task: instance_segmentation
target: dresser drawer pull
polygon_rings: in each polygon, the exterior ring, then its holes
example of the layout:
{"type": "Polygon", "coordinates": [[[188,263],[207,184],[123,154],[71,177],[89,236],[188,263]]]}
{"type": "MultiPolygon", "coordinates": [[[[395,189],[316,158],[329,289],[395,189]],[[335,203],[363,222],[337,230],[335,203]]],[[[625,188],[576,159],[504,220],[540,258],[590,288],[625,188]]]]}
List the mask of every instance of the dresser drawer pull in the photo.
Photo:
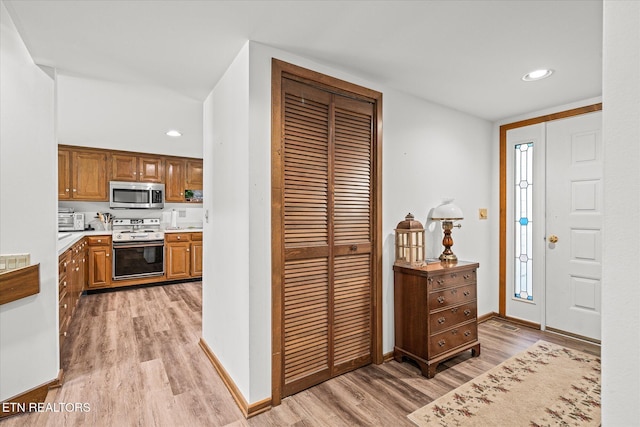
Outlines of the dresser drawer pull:
{"type": "Polygon", "coordinates": [[[437,279],[437,283],[440,285],[444,284],[444,280],[443,279],[439,279],[438,281],[437,279]]]}
{"type": "Polygon", "coordinates": [[[442,347],[446,344],[446,341],[444,340],[440,340],[438,343],[439,346],[442,347]]]}
{"type": "Polygon", "coordinates": [[[439,319],[437,320],[439,324],[441,324],[445,323],[446,320],[445,317],[439,317],[441,318],[437,318],[439,319]]]}
{"type": "Polygon", "coordinates": [[[437,299],[437,300],[440,304],[444,303],[445,299],[443,296],[439,296],[437,299]]]}
{"type": "Polygon", "coordinates": [[[455,307],[451,309],[451,313],[457,313],[457,312],[459,309],[459,307],[455,307]]]}
{"type": "Polygon", "coordinates": [[[466,280],[467,280],[472,276],[469,274],[467,274],[462,277],[466,280]]]}
{"type": "Polygon", "coordinates": [[[453,329],[451,332],[452,335],[457,335],[458,331],[457,329],[453,329]]]}
{"type": "Polygon", "coordinates": [[[463,293],[465,297],[470,295],[472,293],[469,291],[464,291],[464,293],[463,293]]]}
{"type": "Polygon", "coordinates": [[[454,295],[459,291],[456,289],[452,289],[451,292],[452,295],[454,295]]]}
{"type": "Polygon", "coordinates": [[[468,329],[467,331],[464,332],[464,336],[467,337],[472,334],[471,333],[468,329]]]}
{"type": "Polygon", "coordinates": [[[428,283],[431,284],[432,284],[433,280],[433,278],[429,277],[428,279],[428,283]]]}
{"type": "Polygon", "coordinates": [[[468,309],[464,311],[465,316],[469,316],[471,314],[471,310],[468,309]]]}
{"type": "Polygon", "coordinates": [[[450,276],[451,278],[455,278],[457,277],[457,273],[451,273],[450,276]]]}

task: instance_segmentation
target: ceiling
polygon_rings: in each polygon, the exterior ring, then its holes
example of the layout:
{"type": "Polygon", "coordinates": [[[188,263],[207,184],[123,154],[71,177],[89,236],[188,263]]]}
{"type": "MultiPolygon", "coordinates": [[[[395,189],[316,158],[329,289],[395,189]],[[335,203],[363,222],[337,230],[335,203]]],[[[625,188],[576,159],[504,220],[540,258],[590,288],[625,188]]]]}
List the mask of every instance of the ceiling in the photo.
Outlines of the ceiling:
{"type": "Polygon", "coordinates": [[[252,40],[300,55],[400,91],[492,121],[598,96],[602,93],[602,0],[438,1],[109,1],[4,0],[5,4],[36,63],[57,68],[60,73],[125,83],[162,87],[203,101],[246,41],[252,40]],[[551,78],[535,82],[521,82],[523,74],[538,68],[551,68],[556,71],[551,78]]]}

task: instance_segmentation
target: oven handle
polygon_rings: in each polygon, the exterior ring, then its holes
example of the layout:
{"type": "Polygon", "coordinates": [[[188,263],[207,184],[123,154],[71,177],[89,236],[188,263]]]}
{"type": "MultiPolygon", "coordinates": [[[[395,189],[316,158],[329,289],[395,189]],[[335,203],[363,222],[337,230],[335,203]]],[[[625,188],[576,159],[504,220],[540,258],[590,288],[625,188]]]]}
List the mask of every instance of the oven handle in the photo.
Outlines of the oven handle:
{"type": "Polygon", "coordinates": [[[150,241],[144,242],[139,241],[131,243],[117,242],[113,242],[113,247],[114,249],[119,248],[130,248],[145,247],[149,247],[164,246],[164,241],[150,241]]]}

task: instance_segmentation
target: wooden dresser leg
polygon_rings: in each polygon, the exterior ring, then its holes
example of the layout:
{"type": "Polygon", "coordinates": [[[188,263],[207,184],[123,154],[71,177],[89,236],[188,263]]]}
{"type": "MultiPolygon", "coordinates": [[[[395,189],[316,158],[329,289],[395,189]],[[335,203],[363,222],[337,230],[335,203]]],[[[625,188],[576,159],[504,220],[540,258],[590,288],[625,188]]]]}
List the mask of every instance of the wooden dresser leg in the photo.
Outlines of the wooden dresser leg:
{"type": "Polygon", "coordinates": [[[481,354],[481,350],[479,342],[478,344],[471,349],[472,351],[472,357],[477,357],[481,354]]]}

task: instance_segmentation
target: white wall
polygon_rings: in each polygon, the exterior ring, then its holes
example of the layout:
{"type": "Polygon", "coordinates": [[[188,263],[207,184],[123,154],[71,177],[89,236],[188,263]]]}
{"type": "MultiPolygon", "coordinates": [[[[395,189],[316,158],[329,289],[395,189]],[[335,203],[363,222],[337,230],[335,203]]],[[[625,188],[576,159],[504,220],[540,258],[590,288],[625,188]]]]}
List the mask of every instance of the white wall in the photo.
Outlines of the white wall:
{"type": "MultiPolygon", "coordinates": [[[[235,165],[235,174],[230,173],[205,177],[205,202],[219,192],[223,198],[232,188],[214,188],[209,191],[208,187],[228,187],[239,178],[242,182],[232,186],[235,191],[234,204],[224,203],[225,215],[234,217],[241,226],[249,225],[249,235],[241,234],[241,241],[249,244],[248,276],[241,276],[239,270],[225,286],[232,286],[249,300],[249,312],[236,306],[239,295],[217,294],[210,288],[223,286],[215,282],[226,278],[217,274],[215,278],[205,274],[203,292],[211,300],[217,298],[215,305],[228,310],[227,301],[236,310],[232,317],[238,320],[238,312],[249,316],[248,342],[250,354],[250,391],[247,395],[244,388],[246,373],[233,370],[241,361],[234,360],[227,368],[234,381],[243,383],[241,389],[250,404],[271,396],[271,219],[270,189],[271,57],[276,58],[383,92],[383,240],[384,250],[383,283],[383,352],[391,352],[393,348],[393,230],[409,211],[424,223],[429,210],[439,204],[442,197],[454,196],[466,215],[462,229],[454,231],[455,251],[461,259],[478,261],[481,265],[479,272],[479,310],[481,314],[497,310],[497,233],[491,233],[496,228],[498,208],[491,185],[497,162],[492,157],[492,124],[486,121],[427,102],[318,63],[257,43],[249,42],[249,133],[246,147],[242,130],[244,116],[233,115],[231,125],[217,116],[228,114],[216,109],[216,100],[221,99],[221,108],[233,109],[238,102],[244,107],[244,77],[231,77],[240,71],[244,73],[246,47],[242,51],[234,64],[213,92],[205,108],[205,172],[237,162],[231,156],[240,156],[242,161],[248,159],[248,165],[235,165]],[[214,141],[218,133],[226,134],[232,130],[236,133],[238,147],[235,152],[217,147],[214,141]],[[490,216],[488,221],[478,221],[478,208],[488,208],[490,216]],[[227,85],[236,89],[235,93],[222,90],[227,85]],[[208,163],[210,149],[214,164],[208,163]],[[210,131],[214,138],[206,137],[210,131]]],[[[244,324],[226,329],[215,324],[212,314],[203,314],[203,329],[207,343],[217,337],[207,335],[212,329],[225,336],[224,340],[236,346],[218,349],[226,352],[224,360],[246,358],[244,324]]],[[[221,252],[229,249],[220,234],[205,234],[205,253],[207,260],[217,263],[213,251],[221,252]]],[[[441,230],[429,233],[430,257],[440,254],[441,230]]],[[[208,313],[207,303],[205,298],[203,310],[208,313]]],[[[217,355],[218,347],[211,346],[217,355]]]]}
{"type": "Polygon", "coordinates": [[[130,85],[66,75],[61,70],[57,77],[57,108],[58,140],[60,144],[94,147],[119,150],[202,158],[202,102],[161,88],[130,85]],[[170,129],[178,129],[184,134],[179,138],[169,137],[164,133],[170,129]]]}
{"type": "Polygon", "coordinates": [[[40,263],[40,294],[0,306],[0,401],[4,400],[51,381],[57,377],[59,365],[58,344],[58,312],[56,229],[56,143],[54,133],[54,80],[34,64],[3,3],[0,6],[1,31],[0,38],[0,253],[31,253],[31,263],[40,263]]]}
{"type": "Polygon", "coordinates": [[[246,399],[251,402],[249,361],[251,356],[249,337],[250,305],[249,254],[250,238],[248,227],[250,210],[249,187],[249,48],[247,43],[206,100],[204,106],[204,209],[209,211],[209,221],[204,223],[203,317],[202,336],[232,378],[246,399]]]}
{"type": "Polygon", "coordinates": [[[640,340],[640,312],[637,305],[640,300],[640,16],[640,2],[604,0],[603,138],[604,144],[604,201],[605,208],[603,272],[602,319],[602,426],[623,426],[640,425],[640,340]]]}

